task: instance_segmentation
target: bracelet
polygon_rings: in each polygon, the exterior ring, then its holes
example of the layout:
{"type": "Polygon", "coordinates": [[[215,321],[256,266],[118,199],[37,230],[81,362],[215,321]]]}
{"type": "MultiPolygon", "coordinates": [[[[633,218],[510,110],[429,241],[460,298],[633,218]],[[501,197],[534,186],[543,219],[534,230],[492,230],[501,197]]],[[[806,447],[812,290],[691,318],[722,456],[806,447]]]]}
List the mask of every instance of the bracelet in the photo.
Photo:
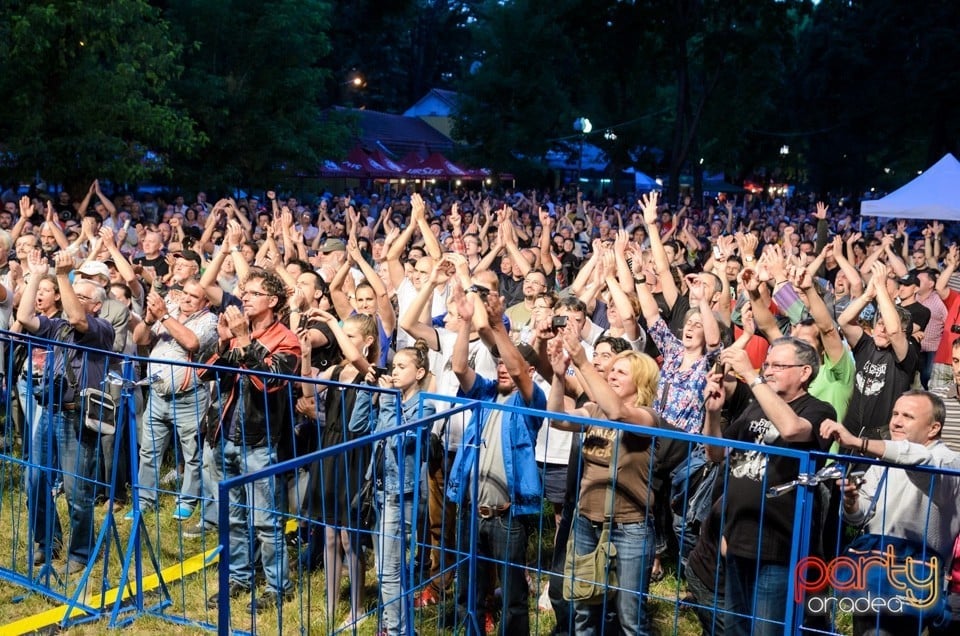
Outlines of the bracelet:
{"type": "Polygon", "coordinates": [[[861,444],[860,447],[860,451],[861,455],[866,455],[867,453],[867,448],[869,440],[868,438],[862,438],[861,444]]]}

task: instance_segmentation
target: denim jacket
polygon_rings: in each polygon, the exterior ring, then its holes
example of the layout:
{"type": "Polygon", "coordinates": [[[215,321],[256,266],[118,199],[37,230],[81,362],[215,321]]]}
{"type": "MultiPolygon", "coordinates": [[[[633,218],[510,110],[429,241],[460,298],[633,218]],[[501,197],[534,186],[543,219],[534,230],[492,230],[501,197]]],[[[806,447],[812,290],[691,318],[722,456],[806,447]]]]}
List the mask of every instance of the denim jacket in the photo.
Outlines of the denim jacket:
{"type": "MultiPolygon", "coordinates": [[[[539,471],[535,458],[535,446],[538,433],[544,418],[504,411],[502,416],[501,439],[504,452],[504,465],[507,482],[507,489],[511,496],[511,513],[516,515],[533,514],[539,513],[542,507],[542,491],[539,471]]],[[[471,472],[477,463],[477,454],[486,418],[478,422],[474,416],[465,430],[463,440],[455,458],[447,488],[447,498],[456,503],[461,504],[469,492],[471,472]]],[[[478,375],[474,384],[468,392],[458,391],[459,396],[491,402],[497,398],[497,382],[478,375]]],[[[546,410],[546,398],[544,392],[534,383],[531,403],[525,403],[519,392],[515,391],[504,405],[546,410]]]]}
{"type": "MultiPolygon", "coordinates": [[[[390,495],[400,494],[400,464],[403,463],[403,494],[413,493],[415,483],[419,476],[419,466],[416,462],[417,458],[417,445],[420,445],[419,458],[422,463],[426,458],[426,441],[430,428],[426,426],[418,430],[392,436],[377,443],[384,445],[384,459],[383,466],[375,466],[372,461],[367,473],[368,478],[376,471],[383,471],[383,475],[376,475],[382,480],[384,493],[390,495]]],[[[397,399],[393,393],[381,393],[379,399],[379,410],[373,406],[373,392],[363,391],[358,395],[349,427],[352,432],[365,432],[373,428],[375,433],[397,428],[397,399]]],[[[415,395],[401,404],[401,425],[405,425],[417,419],[419,402],[419,396],[415,395]]],[[[423,417],[429,417],[435,414],[435,407],[432,401],[425,401],[423,408],[423,417]]]]}

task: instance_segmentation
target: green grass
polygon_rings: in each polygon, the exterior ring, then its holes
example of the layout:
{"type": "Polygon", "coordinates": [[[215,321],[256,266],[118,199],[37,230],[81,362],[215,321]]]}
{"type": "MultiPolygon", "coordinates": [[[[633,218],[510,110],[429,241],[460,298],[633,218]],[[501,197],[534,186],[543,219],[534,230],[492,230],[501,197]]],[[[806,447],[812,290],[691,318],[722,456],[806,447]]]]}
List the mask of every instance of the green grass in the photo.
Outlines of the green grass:
{"type": "MultiPolygon", "coordinates": [[[[266,634],[289,633],[325,634],[329,632],[325,612],[324,572],[300,574],[293,566],[290,571],[297,598],[284,606],[283,622],[279,622],[275,611],[263,612],[255,626],[245,608],[250,597],[232,601],[232,628],[266,634]]],[[[8,546],[3,552],[2,565],[26,573],[27,516],[18,465],[0,462],[0,545],[8,546]],[[15,549],[17,559],[10,558],[15,549]]],[[[167,496],[159,514],[148,514],[145,518],[145,532],[154,546],[159,548],[158,557],[161,569],[177,565],[181,560],[215,547],[216,535],[202,539],[181,539],[178,522],[169,517],[173,508],[172,497],[167,496]]],[[[676,599],[686,591],[668,564],[663,581],[652,584],[648,606],[656,634],[700,635],[700,628],[692,611],[679,607],[676,599]]],[[[215,624],[217,612],[206,608],[206,599],[218,589],[217,568],[212,565],[181,579],[167,581],[170,598],[164,614],[215,624]]],[[[549,577],[536,563],[549,564],[552,557],[554,528],[552,509],[546,504],[542,529],[532,533],[528,547],[531,632],[545,635],[556,625],[553,611],[538,610],[537,600],[549,577]]],[[[0,632],[7,623],[55,608],[59,603],[39,594],[24,595],[24,588],[0,581],[0,605],[3,609],[0,632]]],[[[178,625],[147,613],[126,628],[144,635],[207,634],[203,628],[178,625]]],[[[418,611],[415,617],[417,632],[423,636],[450,632],[438,628],[439,607],[418,611]]],[[[75,635],[117,633],[109,629],[107,618],[73,626],[61,633],[75,635]]],[[[121,555],[115,544],[110,544],[108,588],[118,585],[121,555]]],[[[377,590],[371,555],[366,577],[366,606],[372,610],[376,608],[377,590]]],[[[341,581],[340,604],[331,625],[336,627],[349,611],[347,579],[345,575],[341,581]]],[[[121,521],[125,510],[115,513],[121,543],[124,547],[131,531],[129,522],[121,521]]],[[[362,636],[373,636],[377,628],[375,615],[356,631],[362,636]]],[[[66,498],[62,496],[55,501],[62,523],[68,528],[66,498]]],[[[90,580],[98,583],[102,575],[103,559],[95,564],[90,580]]],[[[95,508],[98,530],[106,515],[106,504],[95,508]]],[[[155,605],[160,599],[159,592],[146,593],[146,606],[155,605]]],[[[145,575],[154,572],[145,551],[143,563],[145,575]]],[[[72,593],[77,585],[74,580],[69,588],[57,588],[62,593],[72,593]]],[[[55,627],[45,633],[58,633],[55,627]]],[[[188,523],[196,523],[196,515],[188,523]]]]}

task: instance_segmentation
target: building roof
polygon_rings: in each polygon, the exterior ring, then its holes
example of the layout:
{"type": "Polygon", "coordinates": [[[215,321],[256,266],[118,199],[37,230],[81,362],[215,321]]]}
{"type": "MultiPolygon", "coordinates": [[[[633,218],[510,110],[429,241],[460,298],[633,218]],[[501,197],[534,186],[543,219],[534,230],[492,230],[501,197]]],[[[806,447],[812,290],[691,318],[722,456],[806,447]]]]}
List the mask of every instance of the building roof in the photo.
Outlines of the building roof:
{"type": "Polygon", "coordinates": [[[447,90],[434,88],[421,98],[406,111],[403,115],[420,117],[429,116],[451,117],[456,107],[459,96],[456,92],[447,90]]]}
{"type": "Polygon", "coordinates": [[[410,117],[385,113],[371,110],[345,109],[357,115],[360,134],[357,140],[361,146],[368,148],[383,148],[395,156],[402,156],[412,151],[428,154],[434,152],[447,152],[455,146],[451,139],[417,117],[410,117]]]}

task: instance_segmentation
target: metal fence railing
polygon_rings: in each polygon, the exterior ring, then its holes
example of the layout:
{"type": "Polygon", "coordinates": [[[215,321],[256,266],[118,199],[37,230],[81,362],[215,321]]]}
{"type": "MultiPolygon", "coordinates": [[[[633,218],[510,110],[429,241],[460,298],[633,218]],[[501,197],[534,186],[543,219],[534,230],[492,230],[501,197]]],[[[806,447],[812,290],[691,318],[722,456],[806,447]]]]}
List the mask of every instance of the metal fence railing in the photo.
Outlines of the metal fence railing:
{"type": "MultiPolygon", "coordinates": [[[[0,633],[23,633],[93,621],[145,630],[151,616],[168,623],[227,633],[480,633],[525,624],[529,633],[581,633],[590,624],[600,633],[633,633],[633,611],[648,618],[652,633],[719,633],[739,618],[724,598],[726,567],[719,538],[729,531],[733,475],[728,463],[711,464],[702,453],[705,440],[756,457],[758,467],[775,457],[800,477],[796,484],[771,483],[761,469],[756,524],[757,547],[746,578],[761,576],[763,542],[778,532],[787,538],[778,590],[784,600],[770,623],[755,614],[740,613],[748,631],[770,628],[776,633],[850,633],[852,614],[841,601],[847,597],[837,571],[852,532],[842,524],[834,483],[882,462],[716,439],[660,428],[654,429],[421,392],[413,414],[382,423],[368,405],[398,397],[394,390],[289,376],[266,376],[239,369],[170,364],[169,377],[183,378],[182,368],[197,371],[200,383],[183,392],[144,371],[151,359],[112,355],[108,380],[99,387],[113,400],[58,402],[48,373],[37,368],[69,348],[84,358],[101,352],[2,333],[5,419],[0,454],[0,602],[8,611],[0,633]],[[550,419],[633,437],[651,448],[632,473],[645,480],[654,500],[639,517],[617,523],[610,540],[619,550],[621,567],[617,583],[604,574],[595,583],[614,592],[597,606],[563,600],[565,551],[587,552],[582,541],[600,526],[580,511],[576,497],[590,480],[575,443],[567,468],[569,489],[559,517],[544,500],[531,515],[491,509],[479,500],[482,452],[463,453],[465,443],[478,451],[497,444],[484,432],[451,443],[450,435],[431,440],[456,415],[484,422],[526,415],[550,427],[550,419]],[[232,407],[232,392],[247,381],[252,388],[243,413],[232,407]],[[279,437],[263,436],[257,412],[278,418],[279,437]],[[463,477],[459,506],[445,496],[456,473],[463,477]],[[652,555],[658,555],[666,577],[653,582],[652,555]],[[452,471],[457,452],[473,459],[459,474],[452,471]]],[[[958,470],[916,466],[909,473],[934,507],[943,480],[960,479],[958,470]]],[[[633,485],[615,477],[614,492],[632,492],[633,485]]],[[[885,510],[897,492],[883,496],[877,510],[885,510]]],[[[525,446],[499,452],[528,452],[525,446]]]]}

